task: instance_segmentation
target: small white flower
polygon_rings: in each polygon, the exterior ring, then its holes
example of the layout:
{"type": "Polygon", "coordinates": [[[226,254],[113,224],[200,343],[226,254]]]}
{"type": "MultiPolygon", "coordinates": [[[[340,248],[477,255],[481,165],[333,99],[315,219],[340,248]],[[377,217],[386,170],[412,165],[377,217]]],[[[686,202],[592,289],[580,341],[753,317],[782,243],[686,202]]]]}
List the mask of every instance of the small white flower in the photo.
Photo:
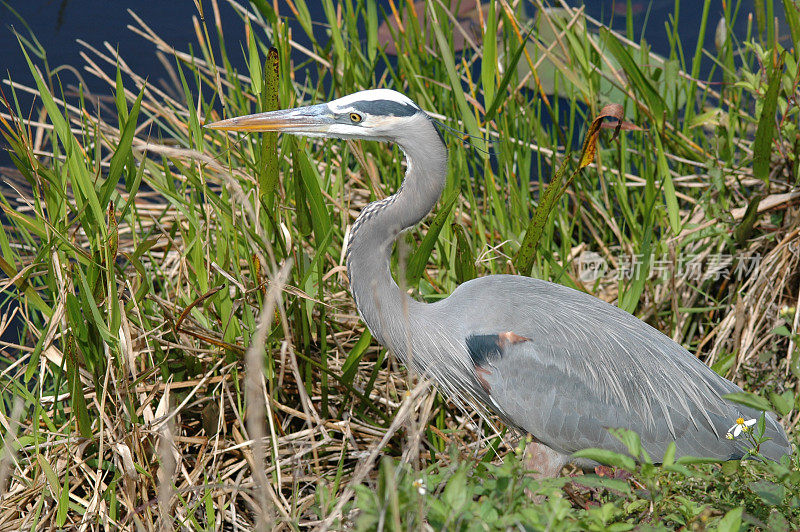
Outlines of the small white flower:
{"type": "Polygon", "coordinates": [[[426,493],[426,489],[424,479],[420,478],[415,480],[414,479],[413,485],[417,490],[420,496],[421,495],[425,495],[426,493]]]}
{"type": "Polygon", "coordinates": [[[735,423],[728,431],[725,438],[733,439],[739,436],[743,432],[748,432],[753,425],[758,421],[755,419],[744,420],[744,418],[740,417],[737,418],[735,423]]]}

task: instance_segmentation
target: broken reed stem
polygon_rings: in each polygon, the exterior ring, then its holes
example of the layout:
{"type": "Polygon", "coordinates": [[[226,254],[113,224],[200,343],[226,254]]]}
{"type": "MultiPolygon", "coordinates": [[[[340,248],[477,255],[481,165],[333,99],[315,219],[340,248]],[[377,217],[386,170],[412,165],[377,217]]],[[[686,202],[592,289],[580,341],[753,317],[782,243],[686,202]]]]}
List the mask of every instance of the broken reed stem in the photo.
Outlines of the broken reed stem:
{"type": "Polygon", "coordinates": [[[174,440],[174,418],[169,418],[162,426],[160,431],[158,450],[160,461],[160,466],[158,472],[158,504],[160,525],[160,529],[164,532],[174,530],[172,514],[172,501],[174,494],[173,478],[177,471],[177,461],[175,457],[176,450],[174,440]]]}
{"type": "Polygon", "coordinates": [[[247,437],[252,440],[253,466],[253,476],[255,483],[255,500],[256,530],[271,530],[274,519],[268,511],[270,506],[269,488],[266,473],[266,448],[265,444],[266,432],[264,428],[266,413],[266,403],[264,398],[267,393],[263,383],[265,344],[268,330],[273,318],[277,304],[291,269],[291,262],[286,261],[281,267],[270,283],[259,318],[257,327],[245,355],[246,378],[245,383],[247,407],[246,412],[246,423],[247,437]]]}
{"type": "Polygon", "coordinates": [[[24,402],[20,396],[15,399],[10,420],[9,427],[4,437],[0,437],[2,440],[2,448],[0,448],[0,494],[4,494],[8,485],[12,463],[16,462],[16,454],[13,443],[17,440],[17,432],[20,425],[23,410],[24,402]]]}
{"type": "Polygon", "coordinates": [[[415,388],[406,392],[406,396],[390,426],[380,441],[373,445],[367,458],[357,467],[349,484],[340,496],[335,508],[325,519],[320,527],[321,532],[327,532],[337,518],[341,518],[343,507],[355,493],[354,486],[361,484],[372,469],[378,455],[391,439],[395,432],[404,425],[409,415],[413,412],[416,401],[420,394],[430,387],[430,383],[422,378],[415,388]]]}

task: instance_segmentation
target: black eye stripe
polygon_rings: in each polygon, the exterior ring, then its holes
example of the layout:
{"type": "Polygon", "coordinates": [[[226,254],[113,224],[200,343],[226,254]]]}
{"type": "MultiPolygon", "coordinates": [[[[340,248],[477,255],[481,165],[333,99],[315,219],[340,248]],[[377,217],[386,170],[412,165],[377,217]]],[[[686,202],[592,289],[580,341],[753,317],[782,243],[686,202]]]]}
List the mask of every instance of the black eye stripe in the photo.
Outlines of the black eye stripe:
{"type": "Polygon", "coordinates": [[[334,112],[333,116],[336,121],[344,123],[357,124],[363,121],[367,115],[379,116],[408,117],[413,116],[422,111],[412,103],[404,103],[385,99],[383,100],[361,101],[354,102],[348,106],[340,109],[338,113],[334,112]]]}
{"type": "Polygon", "coordinates": [[[419,112],[419,108],[411,104],[402,103],[391,100],[373,100],[371,101],[363,101],[355,102],[350,106],[355,110],[365,114],[383,116],[412,116],[419,112]]]}

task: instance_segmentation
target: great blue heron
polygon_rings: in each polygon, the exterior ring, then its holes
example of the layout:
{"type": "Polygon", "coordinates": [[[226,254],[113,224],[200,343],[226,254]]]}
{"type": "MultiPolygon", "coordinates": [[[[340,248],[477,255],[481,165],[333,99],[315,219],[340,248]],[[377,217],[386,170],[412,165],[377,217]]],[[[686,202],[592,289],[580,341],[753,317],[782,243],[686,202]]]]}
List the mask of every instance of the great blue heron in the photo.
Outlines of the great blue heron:
{"type": "MultiPolygon", "coordinates": [[[[431,211],[446,184],[447,148],[433,120],[409,98],[391,89],[361,91],[327,103],[227,119],[206,126],[218,130],[284,132],[299,135],[394,142],[406,153],[407,176],[396,194],[366,206],[351,228],[347,252],[347,269],[357,309],[374,337],[419,372],[430,377],[461,404],[494,410],[505,422],[533,435],[530,464],[543,476],[556,476],[576,451],[592,447],[624,452],[623,444],[607,430],[619,426],[639,433],[643,449],[655,460],[662,458],[670,442],[675,442],[677,454],[739,460],[748,452],[743,440],[725,438],[734,419],[758,418],[761,412],[728,402],[721,395],[742,390],[716,373],[666,335],[619,308],[583,292],[538,279],[512,275],[490,275],[461,284],[448,298],[429,304],[416,301],[396,285],[389,268],[393,242],[402,231],[416,225],[431,211]]],[[[766,441],[759,449],[765,457],[776,460],[792,451],[784,431],[772,415],[766,415],[766,441]]]]}

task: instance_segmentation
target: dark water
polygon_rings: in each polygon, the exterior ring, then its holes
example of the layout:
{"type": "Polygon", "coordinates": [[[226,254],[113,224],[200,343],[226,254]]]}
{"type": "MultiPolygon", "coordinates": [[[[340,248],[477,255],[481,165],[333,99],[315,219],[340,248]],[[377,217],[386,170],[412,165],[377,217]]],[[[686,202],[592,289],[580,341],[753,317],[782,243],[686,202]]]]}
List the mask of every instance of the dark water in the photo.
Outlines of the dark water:
{"type": "MultiPolygon", "coordinates": [[[[26,85],[34,84],[14,31],[18,31],[27,40],[34,34],[46,52],[48,65],[51,69],[64,65],[73,65],[79,70],[61,69],[58,77],[64,87],[82,85],[88,93],[104,96],[112,94],[109,85],[83,69],[84,60],[78,55],[86,49],[76,41],[82,40],[105,53],[104,42],[116,48],[134,72],[148,79],[151,84],[161,85],[167,74],[156,56],[153,45],[126,27],[130,25],[138,26],[126,8],[131,7],[156,34],[178,50],[187,51],[197,43],[192,18],[199,15],[193,1],[143,0],[128,2],[89,0],[8,0],[9,6],[0,2],[0,78],[9,78],[26,85]]],[[[634,40],[645,37],[657,54],[666,55],[670,52],[668,27],[677,27],[686,63],[690,64],[696,46],[704,1],[700,0],[679,1],[678,18],[675,18],[675,0],[632,0],[634,40]]],[[[229,57],[234,67],[243,72],[247,71],[243,50],[243,25],[240,14],[224,0],[218,0],[220,13],[229,57]]],[[[627,26],[625,0],[596,0],[585,3],[586,13],[624,33],[627,26]]],[[[723,13],[723,0],[712,0],[710,9],[704,47],[714,53],[714,30],[723,13]]],[[[738,36],[745,36],[748,13],[753,11],[753,0],[732,1],[740,7],[734,31],[738,36]]],[[[284,2],[279,2],[279,12],[293,28],[293,36],[301,44],[311,47],[301,27],[291,16],[291,11],[284,2]]],[[[213,30],[214,18],[211,1],[197,0],[202,3],[209,28],[213,30]]],[[[19,93],[23,115],[29,112],[34,100],[30,95],[19,93]]],[[[320,2],[308,1],[314,20],[324,20],[320,2]]],[[[320,24],[314,27],[318,42],[326,42],[326,27],[320,24]]],[[[0,149],[0,168],[12,163],[5,150],[0,149]]],[[[704,56],[701,77],[711,69],[712,61],[704,56]]],[[[388,0],[378,0],[379,8],[390,13],[388,0]]],[[[531,2],[527,2],[530,16],[535,10],[531,2]]],[[[110,66],[102,64],[106,72],[114,72],[110,66]]],[[[296,61],[306,59],[297,51],[296,61]]],[[[42,59],[33,57],[34,62],[41,65],[42,59]]],[[[303,72],[297,72],[297,79],[302,80],[303,72]]],[[[2,89],[9,95],[9,88],[3,84],[2,89]]],[[[580,1],[570,0],[573,5],[581,5],[580,1]]],[[[246,6],[248,0],[239,0],[246,6]]],[[[95,60],[94,53],[87,54],[95,60]]]]}
{"type": "MultiPolygon", "coordinates": [[[[27,24],[46,50],[49,66],[84,64],[78,53],[83,49],[76,41],[81,39],[98,48],[107,42],[117,49],[135,72],[154,80],[163,75],[163,69],[154,54],[152,45],[125,27],[135,22],[125,9],[130,7],[163,39],[180,50],[185,50],[196,41],[191,18],[198,13],[193,1],[145,0],[126,2],[87,0],[10,0],[10,8],[0,4],[0,67],[4,78],[8,71],[12,78],[26,83],[30,81],[30,75],[12,29],[28,38],[29,32],[13,13],[12,8],[27,24]]],[[[673,16],[675,0],[633,0],[634,28],[637,40],[643,33],[657,53],[665,54],[669,51],[668,37],[665,25],[673,16]]],[[[680,3],[677,27],[688,60],[694,53],[703,2],[699,0],[688,0],[680,3]]],[[[241,18],[225,0],[218,0],[230,59],[240,62],[236,66],[244,70],[244,62],[238,41],[243,35],[241,18]]],[[[586,2],[586,13],[625,31],[625,1],[601,0],[586,2]]],[[[714,0],[711,5],[709,24],[705,46],[713,51],[713,30],[723,11],[722,0],[714,0]]],[[[105,83],[86,73],[80,72],[90,91],[108,92],[105,83]]],[[[310,1],[309,6],[315,19],[324,20],[319,2],[310,1]]],[[[62,82],[76,84],[76,76],[68,72],[62,72],[62,82]]],[[[740,16],[736,29],[741,35],[745,30],[746,16],[740,16]]],[[[302,43],[303,30],[295,22],[294,35],[302,43]]],[[[203,5],[210,23],[212,18],[211,4],[206,0],[203,5]]],[[[752,0],[742,2],[741,12],[752,11],[752,0]]],[[[319,25],[317,38],[325,40],[325,28],[319,25]]],[[[281,13],[288,16],[291,25],[291,11],[283,4],[281,13]]],[[[388,12],[388,2],[384,0],[377,2],[388,12]]]]}

